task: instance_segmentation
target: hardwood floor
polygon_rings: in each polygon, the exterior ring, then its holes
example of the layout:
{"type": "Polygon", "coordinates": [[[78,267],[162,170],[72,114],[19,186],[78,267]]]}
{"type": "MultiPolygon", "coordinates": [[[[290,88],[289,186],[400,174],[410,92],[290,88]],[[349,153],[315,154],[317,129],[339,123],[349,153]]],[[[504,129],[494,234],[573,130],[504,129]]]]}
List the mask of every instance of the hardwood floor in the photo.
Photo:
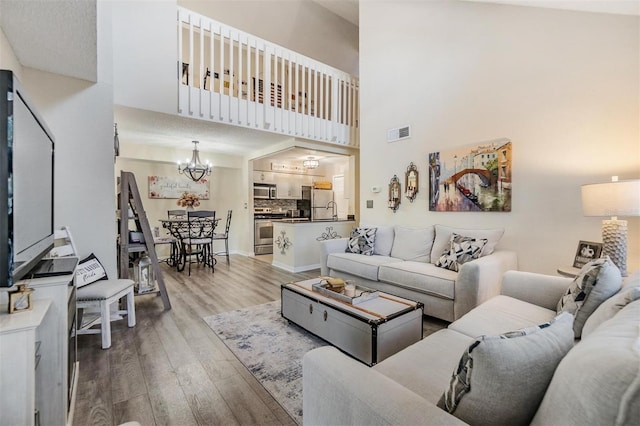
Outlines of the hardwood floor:
{"type": "MultiPolygon", "coordinates": [[[[136,296],[136,327],[128,328],[125,321],[112,322],[112,348],[101,350],[100,335],[78,335],[79,384],[73,425],[116,425],[134,420],[144,425],[291,425],[296,424],[208,327],[201,317],[278,300],[282,283],[319,276],[319,270],[294,275],[249,257],[232,255],[230,265],[220,258],[215,273],[201,267],[192,268],[191,276],[163,265],[163,272],[172,306],[172,310],[163,310],[161,299],[153,295],[136,296]]],[[[446,326],[446,322],[424,317],[424,336],[446,326]]]]}

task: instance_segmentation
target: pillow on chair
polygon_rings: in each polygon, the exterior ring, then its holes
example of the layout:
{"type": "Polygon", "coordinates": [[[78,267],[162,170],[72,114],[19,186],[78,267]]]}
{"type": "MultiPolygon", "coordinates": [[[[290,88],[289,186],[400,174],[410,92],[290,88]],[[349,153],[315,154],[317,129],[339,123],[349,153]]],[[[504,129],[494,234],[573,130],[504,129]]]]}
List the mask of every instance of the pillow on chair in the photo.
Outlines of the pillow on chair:
{"type": "Polygon", "coordinates": [[[80,261],[76,270],[75,280],[77,288],[93,283],[100,280],[107,280],[108,278],[104,268],[96,256],[93,253],[80,261]]]}

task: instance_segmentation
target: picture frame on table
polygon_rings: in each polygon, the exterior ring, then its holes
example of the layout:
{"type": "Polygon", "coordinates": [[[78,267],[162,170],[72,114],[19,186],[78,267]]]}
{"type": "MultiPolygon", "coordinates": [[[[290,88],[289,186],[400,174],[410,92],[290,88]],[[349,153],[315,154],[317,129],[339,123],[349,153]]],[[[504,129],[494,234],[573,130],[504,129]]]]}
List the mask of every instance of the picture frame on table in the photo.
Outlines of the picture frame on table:
{"type": "Polygon", "coordinates": [[[9,294],[9,301],[8,312],[11,314],[19,312],[31,310],[33,306],[33,302],[32,297],[33,289],[28,288],[24,285],[19,285],[18,290],[9,294]]]}
{"type": "Polygon", "coordinates": [[[581,240],[578,245],[574,259],[573,267],[577,268],[581,268],[587,263],[593,260],[600,258],[602,253],[603,245],[602,243],[586,241],[581,240]]]}

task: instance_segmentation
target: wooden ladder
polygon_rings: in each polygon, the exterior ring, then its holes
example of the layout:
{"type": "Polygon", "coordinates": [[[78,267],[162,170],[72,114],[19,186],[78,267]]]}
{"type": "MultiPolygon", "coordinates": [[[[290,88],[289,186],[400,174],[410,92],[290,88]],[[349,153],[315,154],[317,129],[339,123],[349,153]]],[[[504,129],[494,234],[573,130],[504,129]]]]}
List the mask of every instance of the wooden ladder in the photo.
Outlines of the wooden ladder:
{"type": "Polygon", "coordinates": [[[171,305],[166,288],[155,250],[154,237],[151,231],[147,216],[144,210],[142,202],[134,174],[131,172],[121,171],[120,180],[120,191],[118,200],[119,212],[119,276],[124,279],[129,278],[129,253],[146,252],[151,260],[152,265],[156,279],[158,290],[149,292],[141,293],[146,294],[156,293],[160,295],[166,310],[171,309],[171,305]],[[129,222],[130,218],[134,220],[136,224],[136,231],[143,233],[144,239],[144,243],[130,243],[129,234],[129,222]],[[129,215],[129,207],[133,213],[133,219],[129,215]]]}

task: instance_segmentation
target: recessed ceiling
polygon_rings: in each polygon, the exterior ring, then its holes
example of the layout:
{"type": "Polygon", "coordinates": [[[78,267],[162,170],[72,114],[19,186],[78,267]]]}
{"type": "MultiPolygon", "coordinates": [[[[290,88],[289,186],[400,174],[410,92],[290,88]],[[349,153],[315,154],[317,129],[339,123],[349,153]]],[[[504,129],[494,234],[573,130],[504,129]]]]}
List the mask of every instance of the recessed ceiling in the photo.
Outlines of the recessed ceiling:
{"type": "Polygon", "coordinates": [[[329,164],[347,161],[348,156],[341,154],[313,149],[306,148],[295,146],[268,155],[254,160],[254,170],[270,170],[270,166],[271,162],[275,162],[292,166],[302,165],[303,161],[311,158],[317,160],[322,164],[329,164]]]}
{"type": "Polygon", "coordinates": [[[118,125],[119,141],[123,144],[130,143],[151,145],[175,148],[177,147],[192,148],[191,141],[196,139],[200,142],[199,149],[203,151],[226,153],[232,155],[243,155],[291,139],[290,137],[273,133],[201,120],[121,106],[114,106],[114,120],[118,125]]]}

